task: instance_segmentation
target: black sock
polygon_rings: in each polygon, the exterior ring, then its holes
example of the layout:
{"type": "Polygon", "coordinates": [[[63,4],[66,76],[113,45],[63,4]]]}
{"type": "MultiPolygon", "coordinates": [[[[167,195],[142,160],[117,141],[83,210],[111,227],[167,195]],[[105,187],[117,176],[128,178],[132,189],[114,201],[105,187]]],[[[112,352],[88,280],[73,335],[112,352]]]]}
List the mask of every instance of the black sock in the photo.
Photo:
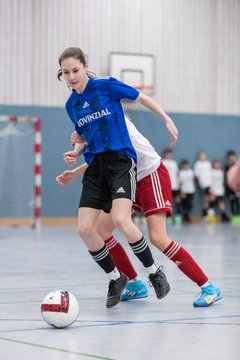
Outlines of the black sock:
{"type": "Polygon", "coordinates": [[[105,273],[109,273],[113,271],[115,267],[115,264],[114,264],[112,259],[105,244],[104,244],[103,248],[97,251],[89,251],[90,254],[94,260],[105,272],[105,273]]]}
{"type": "Polygon", "coordinates": [[[143,236],[140,240],[134,243],[129,244],[132,249],[134,253],[142,263],[144,267],[149,267],[153,265],[154,263],[154,262],[151,251],[143,236]]]}

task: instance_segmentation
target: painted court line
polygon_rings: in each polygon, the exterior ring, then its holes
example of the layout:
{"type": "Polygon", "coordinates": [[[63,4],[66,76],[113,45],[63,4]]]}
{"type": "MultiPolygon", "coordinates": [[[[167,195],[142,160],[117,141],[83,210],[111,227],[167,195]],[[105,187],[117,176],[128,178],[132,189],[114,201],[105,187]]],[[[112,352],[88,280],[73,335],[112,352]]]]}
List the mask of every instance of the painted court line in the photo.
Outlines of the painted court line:
{"type": "Polygon", "coordinates": [[[90,354],[79,352],[72,351],[64,349],[52,347],[34,343],[17,340],[12,339],[8,338],[0,337],[0,340],[6,341],[19,344],[32,346],[34,347],[46,349],[60,352],[67,353],[75,355],[82,356],[95,359],[106,360],[115,360],[112,358],[99,356],[97,355],[90,354]]]}
{"type": "MultiPolygon", "coordinates": [[[[84,324],[72,326],[72,327],[68,329],[71,329],[72,332],[74,329],[85,328],[91,328],[115,326],[131,325],[154,324],[197,324],[208,325],[212,324],[213,325],[234,325],[232,326],[240,325],[240,323],[218,323],[214,322],[210,323],[209,320],[221,319],[240,318],[240,313],[235,315],[214,316],[212,317],[191,317],[171,319],[161,320],[157,320],[135,321],[99,321],[97,322],[93,320],[77,320],[76,322],[82,323],[84,324]],[[200,322],[195,321],[201,321],[203,320],[207,320],[209,321],[204,323],[200,322]]],[[[12,329],[0,330],[0,333],[12,333],[16,332],[37,331],[57,331],[50,327],[41,327],[39,328],[32,328],[16,329],[12,329]]],[[[28,321],[27,319],[23,321],[28,321]]]]}

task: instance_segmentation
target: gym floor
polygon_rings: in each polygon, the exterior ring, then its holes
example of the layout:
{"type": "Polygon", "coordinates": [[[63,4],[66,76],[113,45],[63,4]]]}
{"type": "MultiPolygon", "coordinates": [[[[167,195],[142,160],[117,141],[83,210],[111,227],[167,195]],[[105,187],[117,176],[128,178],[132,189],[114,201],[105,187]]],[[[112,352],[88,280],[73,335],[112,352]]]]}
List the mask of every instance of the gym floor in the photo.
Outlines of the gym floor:
{"type": "MultiPolygon", "coordinates": [[[[0,360],[12,360],[18,358],[41,360],[61,360],[88,359],[123,360],[127,359],[140,360],[171,359],[218,360],[224,359],[235,360],[239,359],[240,345],[240,226],[229,224],[195,224],[191,225],[169,225],[169,236],[183,245],[194,257],[213,283],[220,287],[223,293],[223,299],[208,308],[193,308],[192,302],[199,292],[198,287],[182,274],[175,265],[152,247],[156,263],[163,265],[172,289],[166,298],[157,301],[153,289],[149,287],[149,298],[120,303],[116,308],[109,310],[105,307],[108,279],[103,272],[92,260],[73,226],[43,227],[41,235],[28,228],[0,228],[1,259],[0,264],[0,360]],[[69,290],[79,301],[80,311],[76,322],[66,329],[54,329],[47,325],[41,317],[40,306],[45,295],[56,289],[69,290]]],[[[120,234],[116,233],[118,239],[125,247],[143,281],[147,284],[147,276],[120,234]]],[[[142,230],[146,235],[146,227],[142,224],[142,230]]]]}

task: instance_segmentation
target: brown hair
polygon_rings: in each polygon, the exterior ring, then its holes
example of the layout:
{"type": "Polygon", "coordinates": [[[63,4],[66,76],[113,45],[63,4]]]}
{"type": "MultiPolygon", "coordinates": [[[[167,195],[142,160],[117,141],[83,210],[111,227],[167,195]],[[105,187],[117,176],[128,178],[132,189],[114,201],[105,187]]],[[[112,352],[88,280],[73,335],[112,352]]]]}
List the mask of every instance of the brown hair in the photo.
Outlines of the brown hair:
{"type": "MultiPolygon", "coordinates": [[[[73,58],[79,60],[85,67],[87,64],[87,62],[86,57],[84,53],[80,48],[76,47],[69,47],[63,51],[58,60],[60,68],[58,71],[57,76],[58,80],[62,81],[61,80],[62,74],[61,65],[62,61],[69,58],[73,58]]],[[[89,71],[87,72],[88,76],[91,76],[92,74],[95,76],[96,76],[95,74],[89,71]]]]}

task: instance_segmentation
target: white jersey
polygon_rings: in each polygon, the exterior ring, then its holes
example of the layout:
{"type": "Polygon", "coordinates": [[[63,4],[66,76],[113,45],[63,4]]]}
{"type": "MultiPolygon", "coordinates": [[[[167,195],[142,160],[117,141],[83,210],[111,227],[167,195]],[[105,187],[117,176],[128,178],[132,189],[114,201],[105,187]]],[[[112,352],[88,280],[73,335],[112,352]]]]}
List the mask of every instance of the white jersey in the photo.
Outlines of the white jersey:
{"type": "Polygon", "coordinates": [[[134,147],[137,155],[137,181],[139,181],[152,173],[160,166],[161,158],[150,143],[137,129],[134,125],[129,119],[125,117],[127,127],[133,147],[134,147]]]}
{"type": "Polygon", "coordinates": [[[201,161],[199,160],[198,159],[194,165],[194,173],[195,175],[198,179],[199,185],[201,189],[205,189],[211,186],[211,163],[207,160],[201,161]]]}
{"type": "Polygon", "coordinates": [[[181,189],[183,193],[187,194],[191,194],[195,193],[194,174],[193,170],[191,169],[187,169],[185,170],[180,170],[179,173],[179,180],[181,185],[181,189]]]}
{"type": "Polygon", "coordinates": [[[179,184],[178,171],[179,171],[177,162],[175,160],[171,159],[162,159],[162,161],[166,167],[169,173],[171,181],[172,189],[173,190],[179,190],[179,184]]]}
{"type": "Polygon", "coordinates": [[[219,169],[212,169],[211,175],[212,177],[212,183],[211,188],[213,192],[216,196],[224,196],[225,192],[224,185],[224,174],[223,170],[219,169]]]}

